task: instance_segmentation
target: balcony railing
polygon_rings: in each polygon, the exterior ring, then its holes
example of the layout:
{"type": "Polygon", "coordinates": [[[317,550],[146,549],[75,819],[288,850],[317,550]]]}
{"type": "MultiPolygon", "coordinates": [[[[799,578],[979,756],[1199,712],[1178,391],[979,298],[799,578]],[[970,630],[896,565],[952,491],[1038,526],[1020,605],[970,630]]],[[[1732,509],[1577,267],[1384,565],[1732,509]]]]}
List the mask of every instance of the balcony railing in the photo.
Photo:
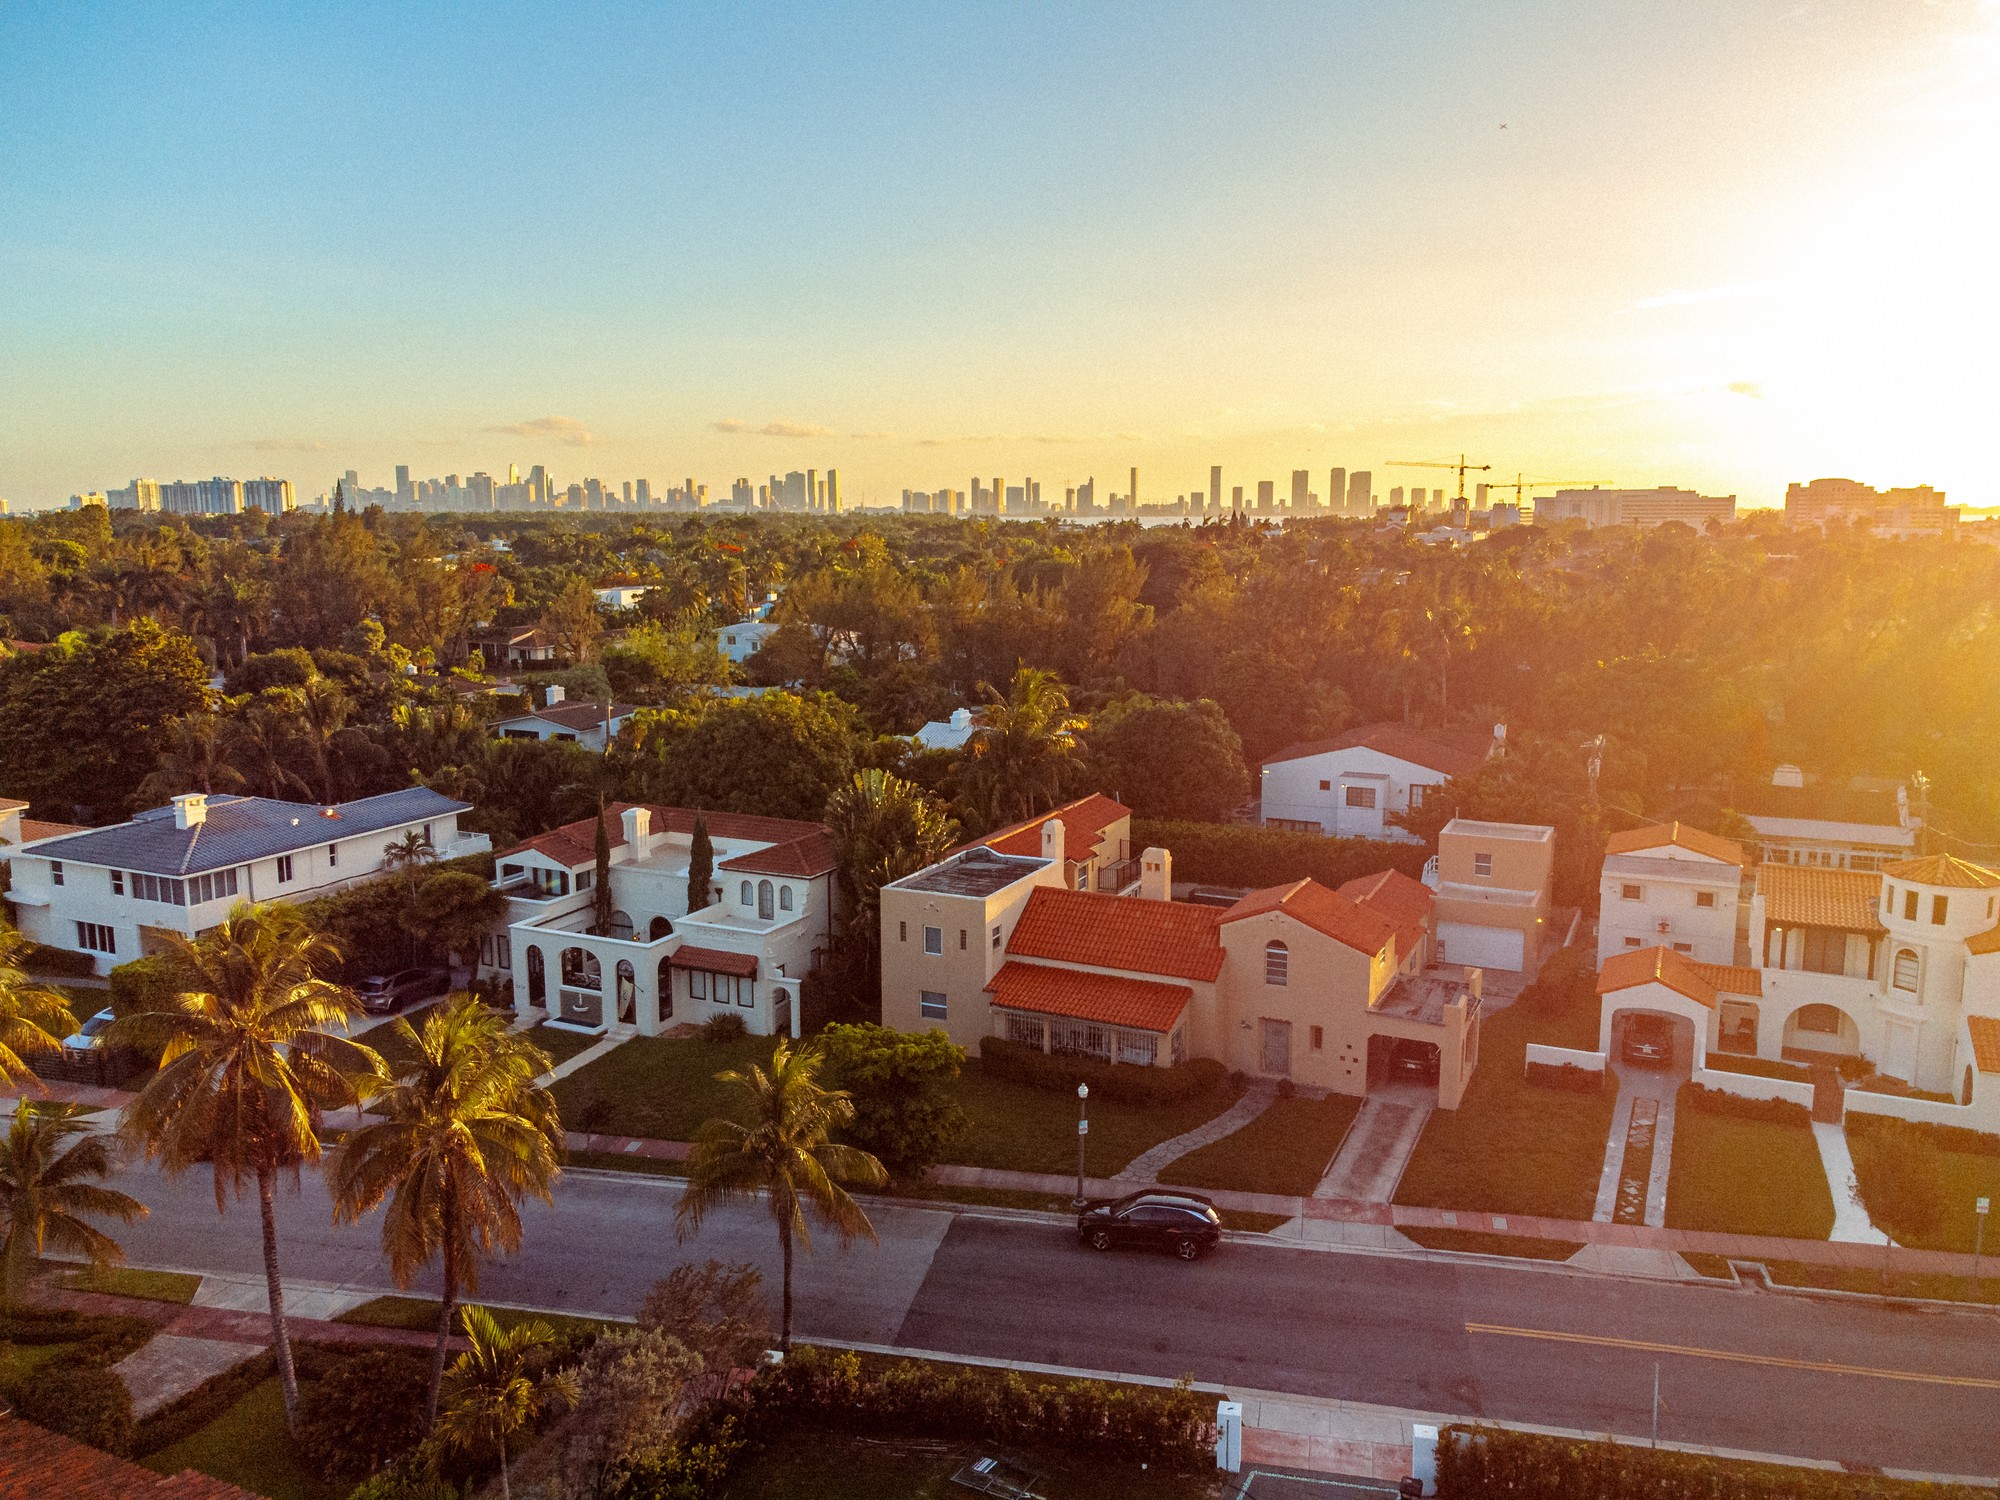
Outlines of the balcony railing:
{"type": "Polygon", "coordinates": [[[1140,860],[1135,857],[1113,864],[1100,866],[1097,873],[1096,889],[1103,892],[1116,893],[1122,891],[1139,879],[1140,860]]]}

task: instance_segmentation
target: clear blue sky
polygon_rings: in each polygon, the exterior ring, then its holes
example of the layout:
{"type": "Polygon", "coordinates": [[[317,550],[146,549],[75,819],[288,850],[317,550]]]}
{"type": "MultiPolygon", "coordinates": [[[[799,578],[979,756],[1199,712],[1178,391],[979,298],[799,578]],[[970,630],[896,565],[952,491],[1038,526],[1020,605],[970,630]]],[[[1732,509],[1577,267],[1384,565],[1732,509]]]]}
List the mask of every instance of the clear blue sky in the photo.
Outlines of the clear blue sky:
{"type": "Polygon", "coordinates": [[[0,496],[35,505],[131,478],[279,472],[312,496],[347,466],[380,484],[397,461],[425,475],[545,461],[562,477],[756,478],[792,467],[839,467],[864,499],[994,474],[1110,486],[1139,464],[1143,498],[1169,498],[1224,462],[1231,483],[1471,449],[1508,473],[1724,487],[1766,504],[1814,473],[1947,486],[1968,503],[1998,503],[1990,459],[2000,126],[1993,1],[1325,4],[521,7],[62,5],[0,6],[0,496]]]}

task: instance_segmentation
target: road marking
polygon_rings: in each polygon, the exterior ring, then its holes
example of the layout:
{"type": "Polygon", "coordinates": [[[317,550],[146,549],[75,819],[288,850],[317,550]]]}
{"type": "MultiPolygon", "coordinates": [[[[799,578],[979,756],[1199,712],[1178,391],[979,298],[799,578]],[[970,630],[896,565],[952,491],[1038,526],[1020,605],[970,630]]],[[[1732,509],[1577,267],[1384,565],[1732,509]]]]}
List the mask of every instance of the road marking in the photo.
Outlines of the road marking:
{"type": "Polygon", "coordinates": [[[2000,1378],[1946,1375],[1732,1351],[1585,1334],[1467,1322],[1464,1326],[1467,1332],[1577,1344],[1806,1371],[1978,1389],[2000,1390],[2000,1378]]]}

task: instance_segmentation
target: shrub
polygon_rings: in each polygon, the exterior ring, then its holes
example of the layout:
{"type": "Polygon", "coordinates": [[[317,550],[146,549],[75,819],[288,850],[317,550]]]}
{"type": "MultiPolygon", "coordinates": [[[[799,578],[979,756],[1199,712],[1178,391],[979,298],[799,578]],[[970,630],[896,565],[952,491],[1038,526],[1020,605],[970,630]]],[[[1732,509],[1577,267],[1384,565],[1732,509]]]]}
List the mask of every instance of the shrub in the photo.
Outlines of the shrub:
{"type": "Polygon", "coordinates": [[[1454,1424],[1440,1432],[1436,1493],[1443,1500],[1477,1500],[1504,1495],[1519,1500],[1568,1500],[1576,1495],[1598,1500],[1652,1500],[1661,1496],[1701,1496],[1705,1500],[1969,1500],[1992,1492],[1968,1486],[1926,1483],[1836,1470],[1822,1470],[1722,1459],[1710,1455],[1454,1424]]]}
{"type": "Polygon", "coordinates": [[[704,1040],[717,1043],[738,1040],[747,1035],[747,1025],[740,1015],[733,1013],[723,1013],[711,1017],[702,1024],[701,1033],[704,1040]]]}
{"type": "Polygon", "coordinates": [[[988,1036],[981,1043],[981,1065],[988,1073],[1033,1087],[1072,1092],[1079,1082],[1088,1084],[1094,1097],[1143,1106],[1173,1104],[1206,1097],[1226,1087],[1231,1075],[1219,1061],[1202,1057],[1166,1067],[1115,1065],[1094,1059],[1048,1055],[1027,1045],[988,1036]]]}
{"type": "Polygon", "coordinates": [[[1530,1061],[1525,1064],[1525,1079],[1533,1085],[1587,1094],[1600,1094],[1610,1086],[1606,1071],[1585,1068],[1570,1064],[1550,1064],[1530,1061]]]}
{"type": "Polygon", "coordinates": [[[87,977],[95,974],[95,963],[91,956],[85,953],[53,947],[38,943],[32,943],[27,946],[21,961],[23,969],[33,975],[60,977],[87,977]]]}
{"type": "Polygon", "coordinates": [[[1848,1136],[1858,1184],[1871,1219],[1904,1244],[1924,1240],[1942,1223],[1946,1209],[1946,1166],[1940,1142],[1932,1132],[1903,1121],[1885,1117],[1858,1116],[1851,1120],[1848,1136]]]}
{"type": "Polygon", "coordinates": [[[1721,1115],[1780,1124],[1809,1126],[1811,1113],[1806,1105],[1785,1099],[1756,1099],[1692,1083],[1683,1086],[1679,1106],[1721,1115]]]}
{"type": "Polygon", "coordinates": [[[1308,877],[1333,888],[1351,879],[1392,868],[1419,877],[1428,854],[1421,844],[1348,838],[1224,824],[1135,818],[1132,824],[1133,848],[1165,847],[1173,854],[1173,874],[1176,880],[1236,887],[1260,888],[1308,877]]]}
{"type": "Polygon", "coordinates": [[[942,1157],[967,1128],[967,1114],[945,1088],[960,1072],[966,1054],[941,1032],[903,1033],[870,1024],[832,1025],[820,1034],[826,1050],[828,1083],[851,1092],[856,1114],[844,1134],[851,1143],[877,1156],[894,1176],[919,1176],[942,1157]]]}
{"type": "Polygon", "coordinates": [[[121,1377],[103,1365],[78,1363],[56,1366],[46,1365],[11,1386],[7,1394],[18,1417],[108,1453],[123,1455],[129,1450],[133,1433],[132,1399],[121,1377]]]}
{"type": "Polygon", "coordinates": [[[110,1007],[120,1017],[163,1007],[181,988],[174,971],[164,956],[155,955],[132,960],[113,969],[109,976],[110,1007]]]}
{"type": "Polygon", "coordinates": [[[772,1341],[768,1303],[762,1291],[761,1273],[749,1264],[726,1265],[712,1258],[702,1268],[685,1263],[654,1284],[639,1313],[639,1327],[668,1333],[715,1370],[751,1366],[772,1341]]]}
{"type": "Polygon", "coordinates": [[[335,1360],[303,1394],[296,1444],[301,1459],[311,1468],[326,1474],[355,1478],[372,1474],[393,1458],[414,1448],[424,1435],[424,1411],[429,1374],[427,1357],[419,1350],[370,1349],[335,1360]]]}
{"type": "Polygon", "coordinates": [[[363,1481],[349,1493],[348,1500],[460,1500],[461,1490],[447,1480],[428,1474],[422,1465],[398,1463],[363,1481]]]}
{"type": "Polygon", "coordinates": [[[276,1371],[275,1355],[268,1349],[207,1380],[141,1419],[134,1430],[131,1452],[141,1458],[178,1443],[218,1419],[276,1371]]]}
{"type": "Polygon", "coordinates": [[[64,1359],[68,1365],[112,1365],[146,1343],[154,1335],[154,1325],[144,1318],[124,1316],[89,1316],[69,1310],[20,1307],[0,1316],[0,1342],[24,1345],[77,1344],[77,1348],[64,1359]]]}

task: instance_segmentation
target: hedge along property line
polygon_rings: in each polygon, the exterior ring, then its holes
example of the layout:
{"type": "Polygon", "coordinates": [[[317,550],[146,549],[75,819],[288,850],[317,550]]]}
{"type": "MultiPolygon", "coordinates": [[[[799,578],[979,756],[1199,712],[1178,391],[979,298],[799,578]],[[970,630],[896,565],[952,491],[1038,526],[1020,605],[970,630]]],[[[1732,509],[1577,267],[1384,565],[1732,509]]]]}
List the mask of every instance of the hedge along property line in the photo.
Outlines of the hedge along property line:
{"type": "Polygon", "coordinates": [[[1602,1094],[1609,1086],[1605,1072],[1569,1064],[1549,1064],[1530,1061],[1525,1064],[1525,1078],[1530,1084],[1585,1094],[1602,1094]]]}
{"type": "Polygon", "coordinates": [[[1027,1045],[989,1036],[981,1041],[980,1064],[988,1074],[1024,1085],[1056,1091],[1073,1091],[1078,1082],[1087,1084],[1096,1098],[1142,1106],[1183,1103],[1220,1092],[1228,1082],[1228,1070],[1216,1059],[1198,1058],[1165,1067],[1114,1064],[1095,1059],[1044,1053],[1027,1045]]]}
{"type": "Polygon", "coordinates": [[[1443,1500],[1487,1500],[1504,1495],[1509,1500],[1659,1500],[1670,1495],[1677,1500],[1960,1500],[1991,1499],[1993,1491],[1966,1486],[1909,1481],[1837,1471],[1750,1462],[1601,1441],[1579,1440],[1455,1423],[1439,1432],[1436,1494],[1443,1500]]]}
{"type": "Polygon", "coordinates": [[[1424,844],[1342,838],[1257,827],[1137,818],[1131,823],[1134,848],[1164,847],[1172,854],[1175,880],[1234,887],[1262,888],[1309,877],[1329,887],[1388,868],[1418,877],[1429,855],[1424,844]]]}
{"type": "Polygon", "coordinates": [[[1681,1107],[1689,1107],[1713,1113],[1778,1124],[1810,1126],[1811,1112],[1806,1105],[1783,1099],[1754,1099],[1691,1082],[1682,1086],[1681,1107]]]}

